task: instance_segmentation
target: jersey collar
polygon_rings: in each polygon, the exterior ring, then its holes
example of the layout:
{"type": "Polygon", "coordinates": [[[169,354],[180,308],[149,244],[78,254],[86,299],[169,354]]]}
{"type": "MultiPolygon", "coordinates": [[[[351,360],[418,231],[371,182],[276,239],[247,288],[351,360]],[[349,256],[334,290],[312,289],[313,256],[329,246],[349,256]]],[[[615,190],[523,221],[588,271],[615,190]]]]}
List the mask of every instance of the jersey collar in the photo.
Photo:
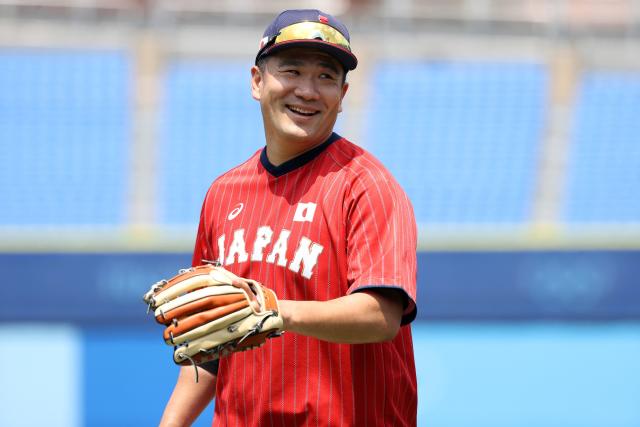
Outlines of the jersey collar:
{"type": "Polygon", "coordinates": [[[273,165],[268,159],[266,151],[267,147],[265,146],[262,151],[260,157],[260,161],[264,168],[273,176],[278,177],[294,170],[308,163],[315,158],[334,142],[342,138],[341,136],[334,132],[330,136],[326,141],[310,150],[296,157],[285,162],[278,166],[273,165]]]}

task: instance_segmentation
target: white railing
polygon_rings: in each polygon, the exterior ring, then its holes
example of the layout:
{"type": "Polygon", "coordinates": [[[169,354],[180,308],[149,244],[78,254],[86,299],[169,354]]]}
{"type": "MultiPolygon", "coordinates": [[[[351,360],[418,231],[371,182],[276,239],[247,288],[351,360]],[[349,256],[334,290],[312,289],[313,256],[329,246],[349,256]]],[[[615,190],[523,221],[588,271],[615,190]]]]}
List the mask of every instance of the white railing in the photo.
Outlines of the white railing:
{"type": "Polygon", "coordinates": [[[421,21],[458,23],[530,24],[571,29],[589,28],[636,29],[640,26],[640,0],[321,0],[116,0],[0,0],[0,14],[18,17],[36,14],[39,18],[46,17],[49,11],[53,18],[65,17],[60,11],[68,11],[68,16],[79,16],[73,11],[89,11],[86,16],[108,12],[117,17],[139,17],[156,20],[160,16],[161,22],[182,23],[180,17],[185,15],[194,16],[200,14],[202,19],[212,16],[226,18],[230,23],[239,18],[256,18],[273,15],[286,8],[319,8],[335,15],[350,15],[356,19],[362,16],[382,20],[421,21]]]}
{"type": "Polygon", "coordinates": [[[551,23],[559,20],[569,24],[608,24],[625,25],[638,19],[640,2],[636,0],[481,0],[378,0],[376,10],[390,17],[417,18],[436,20],[491,21],[545,23],[551,23]]]}

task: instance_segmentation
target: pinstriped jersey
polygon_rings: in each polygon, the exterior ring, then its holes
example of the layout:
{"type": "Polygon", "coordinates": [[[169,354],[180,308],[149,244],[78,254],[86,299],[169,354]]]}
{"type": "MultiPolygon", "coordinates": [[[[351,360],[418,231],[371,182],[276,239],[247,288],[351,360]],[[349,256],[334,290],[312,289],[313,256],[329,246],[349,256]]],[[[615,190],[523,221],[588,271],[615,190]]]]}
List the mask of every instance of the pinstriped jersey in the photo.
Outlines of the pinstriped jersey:
{"type": "Polygon", "coordinates": [[[416,316],[416,228],[412,207],[407,197],[390,173],[369,153],[334,133],[321,145],[277,167],[269,163],[264,149],[255,153],[249,160],[221,176],[211,185],[203,204],[193,261],[195,266],[206,260],[217,260],[236,275],[254,279],[273,289],[280,299],[325,301],[366,289],[394,288],[404,296],[405,308],[400,331],[393,341],[381,343],[352,345],[331,343],[292,333],[270,340],[260,348],[222,358],[219,365],[213,426],[412,426],[416,424],[417,389],[410,323],[416,316]]]}

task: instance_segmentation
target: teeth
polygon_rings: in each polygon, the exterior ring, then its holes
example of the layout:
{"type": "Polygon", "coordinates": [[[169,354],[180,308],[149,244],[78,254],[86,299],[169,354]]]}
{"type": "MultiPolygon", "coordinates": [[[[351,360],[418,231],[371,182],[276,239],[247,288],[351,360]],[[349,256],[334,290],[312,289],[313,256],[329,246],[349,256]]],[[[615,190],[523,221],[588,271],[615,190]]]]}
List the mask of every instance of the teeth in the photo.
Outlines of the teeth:
{"type": "Polygon", "coordinates": [[[310,115],[315,113],[317,111],[313,110],[307,110],[302,108],[289,105],[288,107],[293,111],[298,113],[303,114],[310,115]]]}

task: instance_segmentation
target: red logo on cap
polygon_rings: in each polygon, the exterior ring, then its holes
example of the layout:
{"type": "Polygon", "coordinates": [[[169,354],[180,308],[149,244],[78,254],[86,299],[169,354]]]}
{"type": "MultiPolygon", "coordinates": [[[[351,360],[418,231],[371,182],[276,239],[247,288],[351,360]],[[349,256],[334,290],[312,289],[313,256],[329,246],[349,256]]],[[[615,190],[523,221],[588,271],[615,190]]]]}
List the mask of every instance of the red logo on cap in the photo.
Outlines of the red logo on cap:
{"type": "Polygon", "coordinates": [[[319,22],[326,24],[328,24],[329,21],[327,17],[320,15],[318,17],[319,22]]]}

